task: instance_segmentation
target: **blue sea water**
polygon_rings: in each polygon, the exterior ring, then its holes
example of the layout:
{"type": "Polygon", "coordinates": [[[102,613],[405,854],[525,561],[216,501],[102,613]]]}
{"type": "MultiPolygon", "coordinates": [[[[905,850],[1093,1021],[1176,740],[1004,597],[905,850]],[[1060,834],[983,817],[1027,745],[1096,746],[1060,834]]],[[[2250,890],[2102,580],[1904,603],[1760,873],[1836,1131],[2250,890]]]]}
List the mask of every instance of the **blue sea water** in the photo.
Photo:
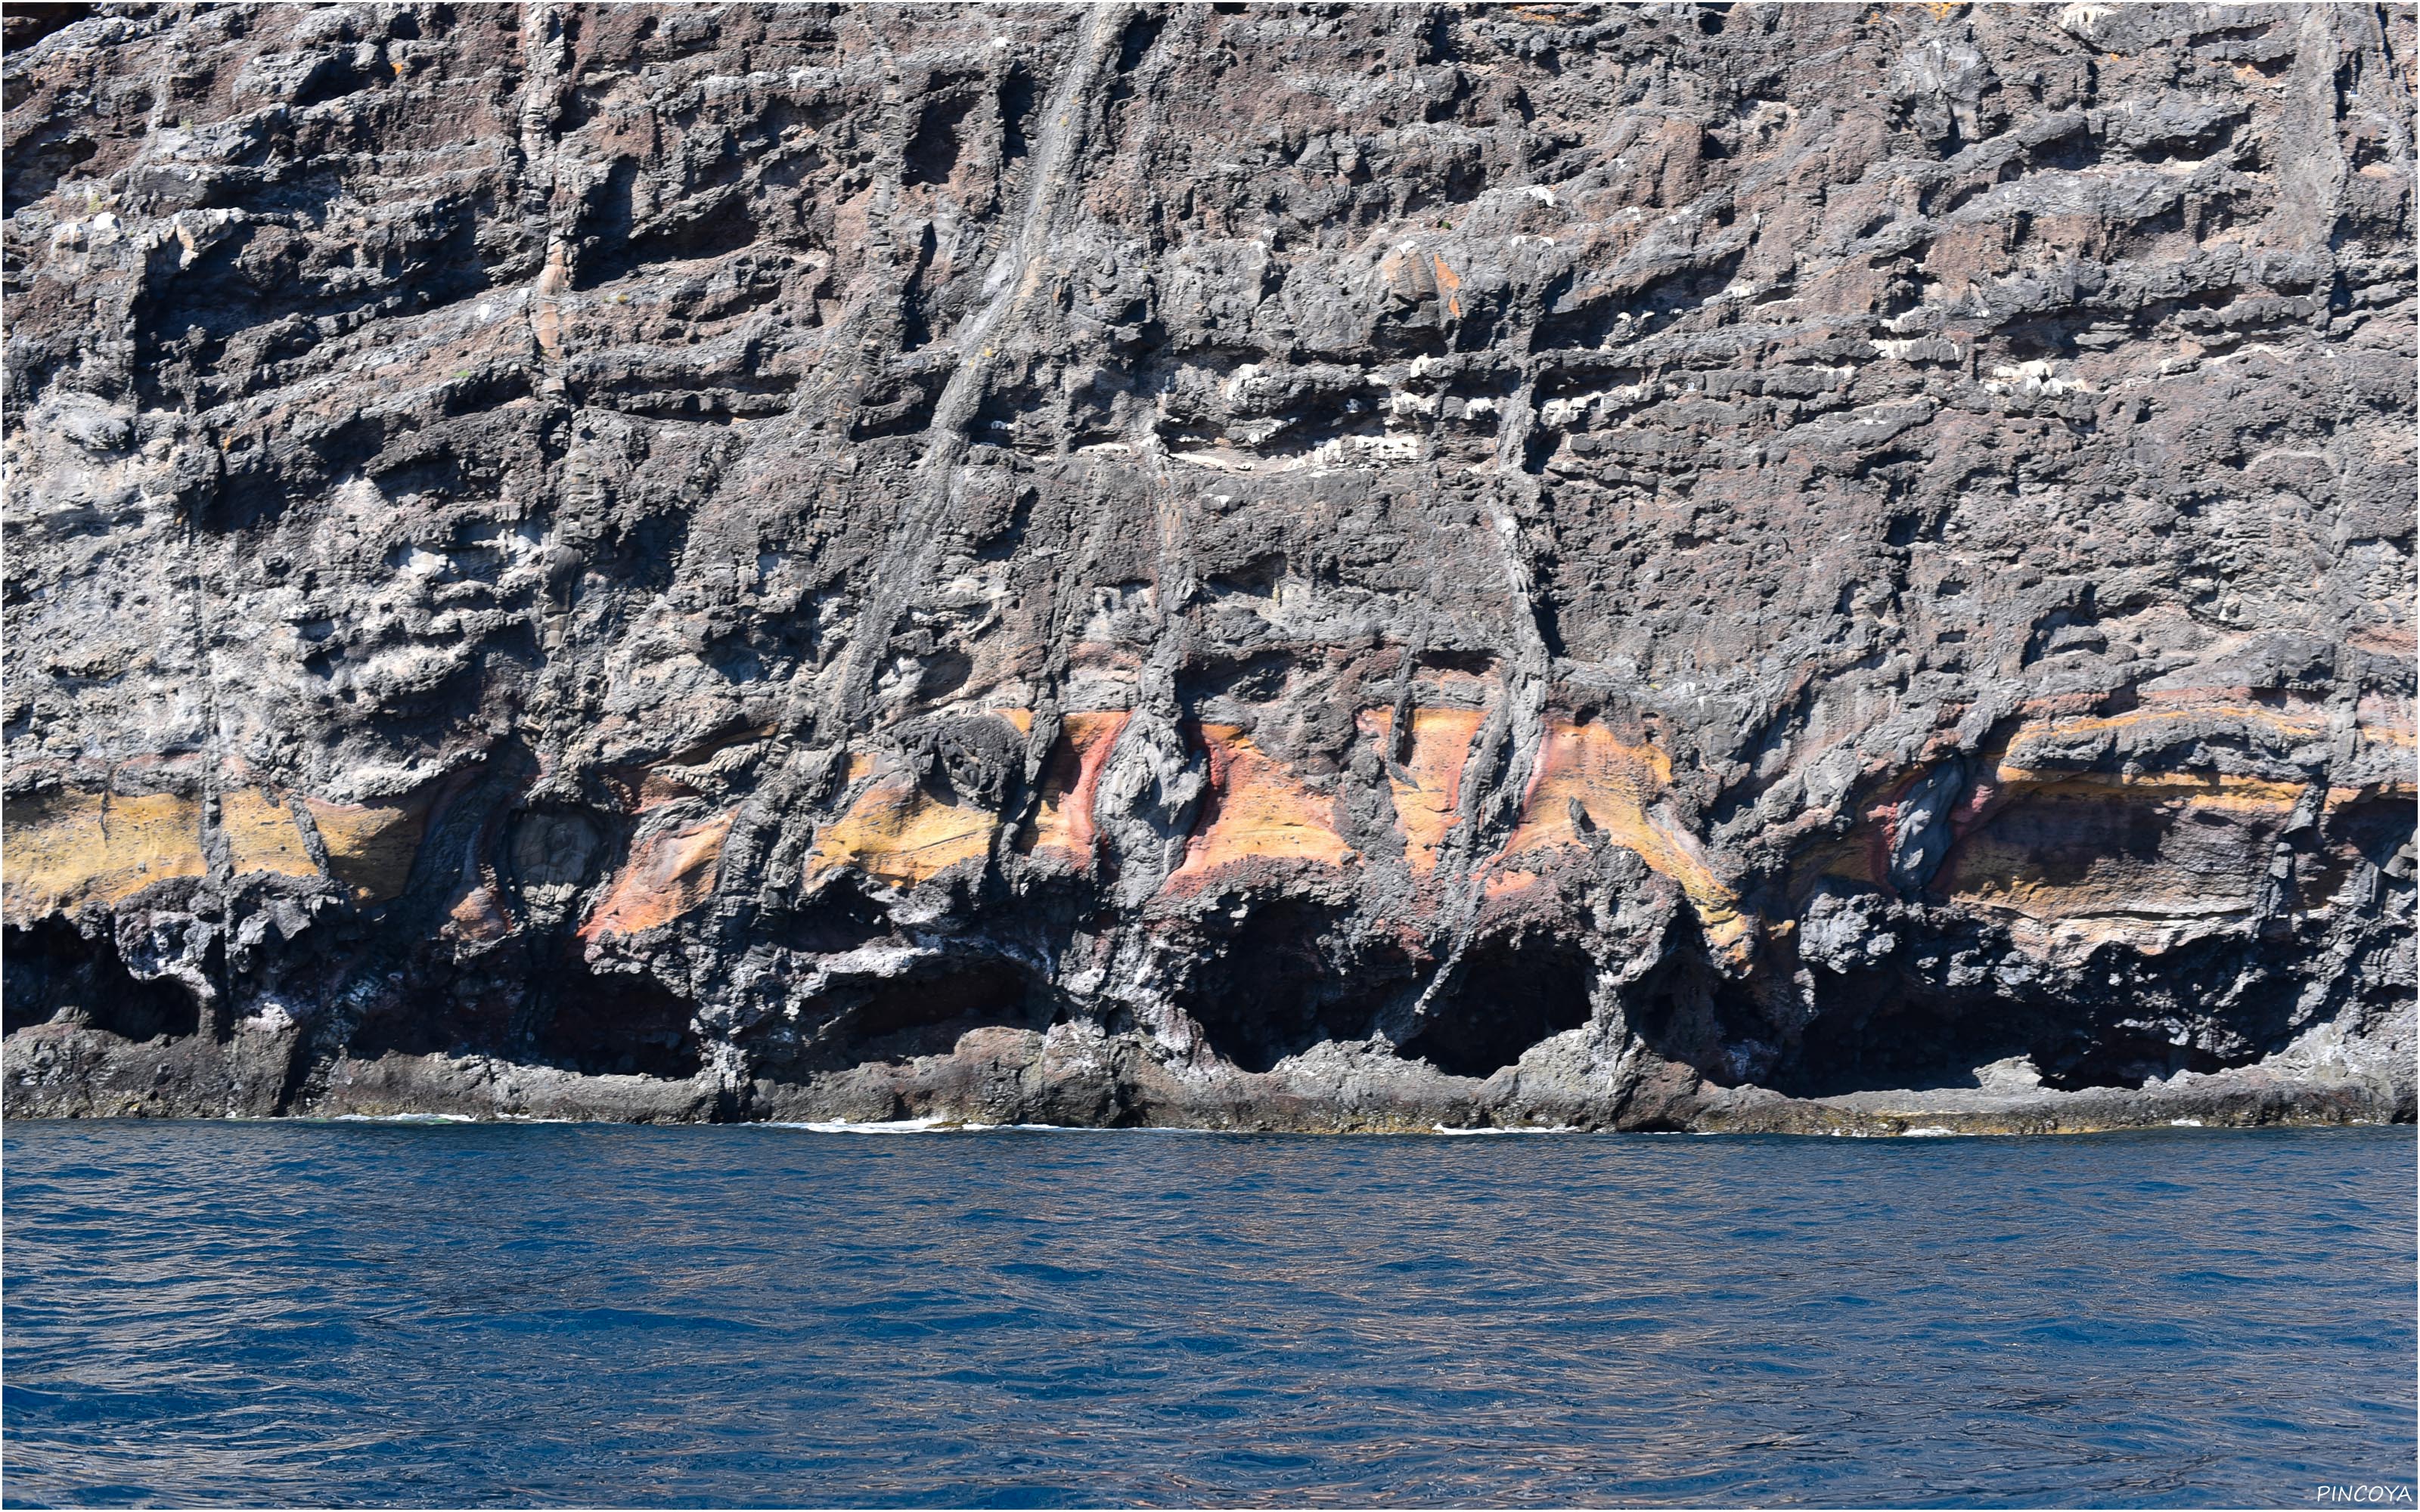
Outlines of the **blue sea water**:
{"type": "Polygon", "coordinates": [[[1887,1141],[1660,1137],[1336,1138],[1015,1131],[882,1137],[769,1127],[12,1122],[5,1130],[6,1504],[1324,1504],[2315,1505],[2320,1485],[2412,1486],[2414,1458],[2414,1135],[2407,1129],[1887,1141]]]}

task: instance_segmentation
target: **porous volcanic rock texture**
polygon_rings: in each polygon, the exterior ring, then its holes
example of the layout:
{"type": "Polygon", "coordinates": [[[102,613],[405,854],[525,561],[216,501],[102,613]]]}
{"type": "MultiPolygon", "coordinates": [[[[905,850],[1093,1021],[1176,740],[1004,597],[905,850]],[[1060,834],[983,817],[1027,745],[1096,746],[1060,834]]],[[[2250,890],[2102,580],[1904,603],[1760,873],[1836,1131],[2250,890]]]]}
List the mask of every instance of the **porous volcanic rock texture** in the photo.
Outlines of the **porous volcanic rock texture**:
{"type": "Polygon", "coordinates": [[[2413,1093],[2414,14],[2409,6],[12,6],[7,30],[6,1106],[10,1113],[392,1113],[1371,1128],[1974,1128],[2411,1117],[2413,1093]]]}

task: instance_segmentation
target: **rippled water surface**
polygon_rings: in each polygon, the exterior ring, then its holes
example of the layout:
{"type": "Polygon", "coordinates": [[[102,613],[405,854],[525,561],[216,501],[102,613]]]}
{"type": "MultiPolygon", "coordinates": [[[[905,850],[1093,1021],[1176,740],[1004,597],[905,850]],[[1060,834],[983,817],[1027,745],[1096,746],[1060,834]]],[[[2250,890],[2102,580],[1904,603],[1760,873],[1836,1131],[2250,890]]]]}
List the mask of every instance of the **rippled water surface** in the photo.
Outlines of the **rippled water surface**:
{"type": "Polygon", "coordinates": [[[1652,1503],[2313,1504],[2317,1485],[2412,1480],[2414,1141],[2411,1129],[1883,1142],[1650,1137],[1332,1139],[1015,1132],[882,1137],[787,1129],[331,1124],[9,1124],[6,1132],[6,1502],[906,1504],[1652,1503]]]}

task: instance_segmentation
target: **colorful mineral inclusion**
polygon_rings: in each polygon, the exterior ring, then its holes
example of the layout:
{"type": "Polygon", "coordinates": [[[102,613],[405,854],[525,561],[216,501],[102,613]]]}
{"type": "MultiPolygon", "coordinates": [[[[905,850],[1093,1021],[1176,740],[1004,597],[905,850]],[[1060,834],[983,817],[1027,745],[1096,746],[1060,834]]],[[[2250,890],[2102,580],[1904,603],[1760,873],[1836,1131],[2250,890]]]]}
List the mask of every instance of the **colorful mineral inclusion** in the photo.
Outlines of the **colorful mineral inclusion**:
{"type": "Polygon", "coordinates": [[[1336,866],[1352,857],[1352,852],[1333,824],[1334,800],[1312,790],[1266,755],[1235,725],[1203,724],[1199,733],[1208,754],[1212,793],[1208,823],[1189,841],[1185,862],[1168,882],[1172,888],[1197,884],[1220,867],[1250,859],[1298,860],[1336,866]]]}
{"type": "Polygon", "coordinates": [[[734,815],[726,810],[655,835],[638,843],[607,895],[579,932],[583,938],[594,939],[610,934],[628,935],[661,926],[692,909],[710,896],[718,880],[721,856],[734,815]]]}

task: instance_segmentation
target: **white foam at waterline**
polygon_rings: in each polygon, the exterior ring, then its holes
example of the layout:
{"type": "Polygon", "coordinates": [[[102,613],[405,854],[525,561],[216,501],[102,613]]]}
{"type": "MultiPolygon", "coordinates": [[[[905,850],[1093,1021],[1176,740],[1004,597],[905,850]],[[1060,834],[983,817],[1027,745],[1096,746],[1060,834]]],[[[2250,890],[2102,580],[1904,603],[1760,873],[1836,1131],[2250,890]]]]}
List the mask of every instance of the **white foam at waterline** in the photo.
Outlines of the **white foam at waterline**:
{"type": "Polygon", "coordinates": [[[412,1124],[417,1123],[436,1124],[474,1123],[481,1120],[471,1115],[445,1113],[397,1113],[385,1115],[344,1114],[332,1116],[324,1121],[349,1121],[412,1124]]]}
{"type": "MultiPolygon", "coordinates": [[[[764,1120],[754,1126],[824,1134],[889,1134],[1020,1132],[1084,1134],[1170,1134],[1244,1135],[1292,1132],[1162,1125],[1143,1125],[1120,1127],[1055,1125],[1036,1123],[997,1124],[936,1117],[892,1120],[764,1120]]],[[[1425,1134],[1445,1136],[1583,1134],[1590,1132],[1572,1125],[1459,1128],[1435,1124],[1425,1134]]]]}
{"type": "Polygon", "coordinates": [[[969,1125],[957,1120],[930,1118],[895,1120],[820,1120],[792,1121],[768,1120],[766,1127],[794,1129],[825,1134],[909,1134],[934,1132],[951,1132],[971,1128],[989,1128],[989,1125],[969,1125]]]}
{"type": "Polygon", "coordinates": [[[1901,1136],[1910,1138],[1924,1137],[1954,1137],[1958,1132],[1946,1126],[1921,1126],[1904,1130],[1901,1136]]]}
{"type": "Polygon", "coordinates": [[[1135,1129],[1127,1130],[1032,1123],[1002,1124],[936,1117],[893,1120],[764,1120],[760,1126],[819,1133],[893,1134],[928,1133],[942,1134],[999,1132],[1042,1132],[1077,1134],[1159,1132],[1188,1133],[1219,1131],[1135,1129]]]}

